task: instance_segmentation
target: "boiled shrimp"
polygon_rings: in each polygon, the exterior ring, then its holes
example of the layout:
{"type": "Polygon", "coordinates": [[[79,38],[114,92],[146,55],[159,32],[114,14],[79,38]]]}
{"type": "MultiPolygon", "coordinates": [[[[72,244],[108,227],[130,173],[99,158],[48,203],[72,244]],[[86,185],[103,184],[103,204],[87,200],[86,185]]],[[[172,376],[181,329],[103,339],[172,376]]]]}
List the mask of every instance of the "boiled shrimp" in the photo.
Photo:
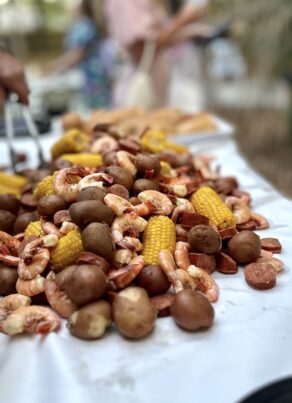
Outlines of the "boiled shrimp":
{"type": "Polygon", "coordinates": [[[190,247],[190,245],[186,242],[182,242],[180,241],[176,243],[176,245],[174,253],[175,262],[179,269],[185,270],[189,269],[188,268],[191,264],[189,257],[189,253],[188,251],[190,247]]]}
{"type": "Polygon", "coordinates": [[[12,266],[17,267],[19,263],[20,259],[21,258],[13,256],[6,254],[0,253],[0,262],[2,262],[10,266],[12,266]]]}
{"type": "Polygon", "coordinates": [[[243,202],[239,198],[232,196],[228,196],[225,200],[225,204],[231,209],[236,219],[236,223],[239,224],[243,224],[248,222],[251,218],[251,211],[247,204],[243,202]]]}
{"type": "Polygon", "coordinates": [[[3,231],[0,231],[0,244],[2,244],[6,247],[9,252],[9,254],[13,256],[17,256],[18,254],[18,250],[20,243],[20,241],[15,238],[16,237],[10,235],[3,231]]]}
{"type": "Polygon", "coordinates": [[[54,224],[50,222],[46,222],[43,220],[41,220],[41,226],[45,234],[53,234],[60,238],[62,237],[62,235],[58,227],[54,224]]]}
{"type": "Polygon", "coordinates": [[[125,249],[119,249],[117,250],[116,250],[114,258],[114,264],[119,267],[120,266],[124,266],[130,264],[131,260],[133,256],[133,252],[131,250],[125,249]]]}
{"type": "Polygon", "coordinates": [[[203,178],[207,180],[215,180],[219,178],[219,174],[215,172],[212,172],[209,165],[210,165],[210,162],[214,159],[213,157],[205,156],[200,156],[195,159],[194,162],[196,170],[200,172],[203,178]]]}
{"type": "Polygon", "coordinates": [[[177,198],[175,202],[176,206],[173,211],[172,214],[171,218],[175,224],[177,221],[179,216],[184,212],[193,212],[195,211],[193,206],[191,202],[189,200],[182,198],[177,198]]]}
{"type": "Polygon", "coordinates": [[[133,206],[133,210],[139,215],[147,215],[151,213],[159,215],[168,215],[172,213],[173,209],[173,205],[169,198],[164,194],[160,192],[153,190],[147,190],[140,192],[137,196],[142,205],[133,206]]]}
{"type": "Polygon", "coordinates": [[[259,230],[264,229],[268,229],[269,227],[269,223],[266,218],[261,215],[254,212],[251,212],[251,220],[252,220],[256,222],[256,229],[259,230]]]}
{"type": "Polygon", "coordinates": [[[125,287],[129,284],[136,278],[143,268],[145,264],[145,262],[144,257],[140,255],[135,257],[131,260],[130,264],[123,268],[117,270],[113,270],[109,272],[108,276],[109,280],[113,283],[115,289],[121,289],[125,287]]]}
{"type": "Polygon", "coordinates": [[[63,221],[63,222],[60,228],[60,232],[62,236],[66,235],[70,232],[78,229],[78,226],[75,224],[69,221],[63,221]]]}
{"type": "Polygon", "coordinates": [[[45,278],[40,275],[37,275],[36,277],[31,280],[25,280],[18,278],[17,282],[16,283],[16,288],[17,292],[26,296],[34,296],[39,294],[43,292],[44,288],[45,278]]]}
{"type": "Polygon", "coordinates": [[[109,185],[113,183],[113,177],[104,173],[100,172],[101,173],[95,173],[88,175],[81,179],[78,183],[78,189],[79,191],[87,187],[95,186],[97,187],[104,188],[104,184],[109,184],[109,185]]]}
{"type": "Polygon", "coordinates": [[[120,217],[116,217],[111,227],[112,235],[114,242],[122,248],[131,249],[128,246],[131,241],[128,236],[125,243],[124,238],[124,232],[128,232],[132,235],[133,241],[133,246],[137,242],[133,240],[139,235],[139,233],[144,231],[147,225],[147,221],[141,217],[134,213],[127,213],[120,217]]]}
{"type": "Polygon", "coordinates": [[[37,275],[41,274],[46,268],[50,260],[50,253],[48,249],[43,247],[43,239],[39,238],[28,243],[25,247],[20,257],[18,268],[18,273],[19,277],[23,280],[30,280],[34,279],[37,275]]]}
{"type": "Polygon", "coordinates": [[[33,305],[35,306],[27,306],[21,307],[15,310],[5,319],[0,324],[0,330],[4,333],[10,335],[20,334],[25,332],[30,333],[44,334],[56,330],[60,327],[61,321],[58,315],[54,311],[49,308],[41,306],[33,305]]]}
{"type": "Polygon", "coordinates": [[[65,292],[60,289],[56,282],[56,275],[54,272],[50,272],[45,279],[44,288],[45,293],[50,306],[61,316],[64,318],[67,318],[74,312],[78,309],[78,306],[71,301],[65,292]]]}
{"type": "Polygon", "coordinates": [[[218,300],[219,296],[219,290],[217,285],[214,279],[204,270],[193,265],[192,265],[186,270],[195,282],[196,284],[196,289],[202,292],[207,298],[210,302],[215,302],[218,300]]]}
{"type": "Polygon", "coordinates": [[[188,232],[182,225],[178,224],[176,224],[176,236],[184,239],[187,241],[188,239],[188,232]]]}
{"type": "MultiPolygon", "coordinates": [[[[0,323],[13,311],[21,307],[28,306],[31,304],[31,299],[30,297],[19,294],[10,294],[2,299],[0,302],[0,323]]],[[[1,327],[0,325],[0,329],[1,331],[1,327]]]]}
{"type": "Polygon", "coordinates": [[[59,225],[63,223],[65,221],[70,222],[72,221],[69,212],[69,210],[60,210],[54,214],[53,221],[55,225],[59,225]]]}
{"type": "Polygon", "coordinates": [[[123,168],[130,172],[133,175],[131,176],[135,176],[137,172],[137,170],[134,164],[135,158],[135,156],[130,153],[126,151],[119,151],[116,153],[117,161],[118,165],[123,168]]]}
{"type": "Polygon", "coordinates": [[[167,180],[167,183],[162,183],[161,185],[165,192],[173,193],[179,197],[183,197],[187,196],[190,192],[195,190],[197,187],[197,182],[193,179],[188,176],[183,176],[172,178],[167,180]]]}
{"type": "Polygon", "coordinates": [[[67,202],[73,202],[76,200],[79,191],[78,182],[80,178],[86,176],[87,172],[86,168],[78,167],[72,167],[68,168],[65,168],[58,171],[57,172],[53,181],[53,187],[56,194],[62,198],[67,202]]]}
{"type": "Polygon", "coordinates": [[[104,203],[118,216],[122,216],[126,210],[131,210],[132,206],[133,207],[131,203],[127,200],[119,196],[114,194],[108,193],[104,198],[104,203]]]}
{"type": "Polygon", "coordinates": [[[119,145],[117,141],[112,137],[108,135],[105,135],[95,140],[92,144],[89,150],[93,153],[100,153],[104,155],[105,154],[115,151],[119,149],[119,145]]]}

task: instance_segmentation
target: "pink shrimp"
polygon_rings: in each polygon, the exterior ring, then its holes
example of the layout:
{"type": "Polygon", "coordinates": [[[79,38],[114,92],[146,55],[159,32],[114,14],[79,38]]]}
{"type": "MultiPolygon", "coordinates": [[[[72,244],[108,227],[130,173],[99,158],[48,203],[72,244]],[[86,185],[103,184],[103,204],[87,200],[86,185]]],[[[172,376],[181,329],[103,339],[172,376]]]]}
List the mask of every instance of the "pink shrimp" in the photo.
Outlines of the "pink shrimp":
{"type": "Polygon", "coordinates": [[[2,244],[6,247],[9,252],[10,255],[14,256],[18,256],[18,250],[20,243],[20,241],[15,238],[16,237],[10,235],[3,231],[0,231],[0,244],[2,244]]]}
{"type": "Polygon", "coordinates": [[[231,209],[236,219],[236,223],[239,224],[243,224],[248,222],[251,218],[251,211],[247,204],[242,201],[238,198],[234,196],[227,196],[225,200],[225,204],[231,209]]]}
{"type": "Polygon", "coordinates": [[[112,137],[108,135],[104,135],[93,142],[89,150],[93,153],[100,153],[105,155],[106,154],[115,151],[119,149],[119,145],[117,141],[112,137]]]}
{"type": "Polygon", "coordinates": [[[45,278],[39,275],[36,276],[36,277],[31,280],[23,280],[19,278],[18,279],[16,283],[16,288],[17,292],[26,296],[34,296],[39,294],[43,292],[44,290],[44,286],[45,278]]]}
{"type": "Polygon", "coordinates": [[[142,204],[133,207],[133,211],[137,212],[138,215],[149,215],[147,214],[167,215],[171,214],[173,210],[173,205],[169,198],[164,194],[160,192],[153,190],[146,190],[139,193],[137,197],[142,204]]]}
{"type": "Polygon", "coordinates": [[[27,244],[24,249],[20,257],[18,268],[18,273],[19,277],[23,280],[30,280],[34,279],[37,275],[41,274],[46,268],[50,260],[50,253],[48,249],[43,247],[44,243],[43,239],[39,238],[32,241],[27,244]]]}
{"type": "Polygon", "coordinates": [[[127,249],[119,249],[115,251],[114,262],[115,266],[119,267],[123,267],[125,265],[131,264],[130,263],[133,256],[133,252],[127,249]]]}
{"type": "Polygon", "coordinates": [[[185,270],[189,269],[188,268],[191,264],[189,257],[189,253],[188,251],[190,247],[190,245],[186,242],[180,242],[182,241],[178,242],[177,241],[174,253],[175,262],[179,269],[185,270]]]}
{"type": "Polygon", "coordinates": [[[114,270],[110,271],[108,275],[109,279],[114,286],[115,289],[121,289],[125,287],[133,281],[141,271],[144,267],[145,263],[144,257],[140,255],[135,257],[131,260],[130,264],[123,268],[116,270],[114,270]]]}
{"type": "Polygon", "coordinates": [[[55,193],[69,203],[75,201],[78,195],[79,191],[78,181],[78,177],[85,177],[88,171],[84,168],[80,167],[71,167],[69,168],[65,168],[60,170],[56,172],[55,177],[53,181],[53,186],[55,193]]]}
{"type": "Polygon", "coordinates": [[[269,223],[266,218],[261,215],[254,212],[251,212],[251,219],[256,222],[256,229],[259,230],[264,229],[268,229],[269,227],[269,223]]]}
{"type": "Polygon", "coordinates": [[[218,300],[219,296],[219,290],[217,285],[214,279],[203,269],[197,267],[193,265],[192,265],[186,270],[195,282],[196,284],[196,289],[200,291],[207,297],[210,302],[215,302],[218,300]]]}
{"type": "Polygon", "coordinates": [[[134,206],[127,200],[119,196],[114,194],[108,193],[104,198],[104,203],[118,216],[122,216],[126,210],[131,210],[134,206]]]}
{"type": "Polygon", "coordinates": [[[134,178],[135,174],[136,176],[137,170],[134,164],[135,160],[135,156],[130,153],[126,151],[119,151],[116,153],[117,161],[118,165],[131,173],[134,178]]]}
{"type": "Polygon", "coordinates": [[[176,223],[178,219],[179,216],[184,212],[193,212],[195,211],[193,206],[191,202],[189,200],[182,198],[177,198],[175,203],[176,205],[176,206],[173,211],[171,217],[174,223],[176,223]]]}
{"type": "Polygon", "coordinates": [[[35,306],[27,306],[21,307],[15,310],[6,318],[0,324],[0,328],[3,333],[10,335],[20,334],[25,332],[30,333],[45,334],[56,330],[60,327],[61,321],[58,315],[54,311],[47,307],[34,305],[35,306]]]}
{"type": "Polygon", "coordinates": [[[100,173],[95,173],[88,175],[81,179],[78,183],[78,189],[79,191],[87,187],[94,186],[103,188],[105,183],[106,184],[110,184],[109,185],[113,183],[113,177],[105,173],[99,172],[100,173]]]}
{"type": "Polygon", "coordinates": [[[20,294],[10,294],[2,299],[0,302],[0,332],[1,330],[1,322],[13,311],[21,307],[25,306],[29,306],[31,303],[31,298],[20,294]]]}
{"type": "Polygon", "coordinates": [[[120,217],[116,217],[111,227],[112,235],[114,242],[122,248],[140,250],[141,246],[139,240],[136,239],[140,232],[144,231],[147,225],[147,221],[141,217],[134,213],[127,213],[120,217]],[[127,230],[132,236],[132,238],[128,237],[124,238],[124,234],[127,230]]]}
{"type": "Polygon", "coordinates": [[[56,282],[56,274],[51,271],[47,276],[45,280],[44,286],[44,290],[49,304],[58,314],[64,318],[67,318],[74,312],[78,309],[78,306],[71,301],[65,292],[60,289],[56,282]]]}

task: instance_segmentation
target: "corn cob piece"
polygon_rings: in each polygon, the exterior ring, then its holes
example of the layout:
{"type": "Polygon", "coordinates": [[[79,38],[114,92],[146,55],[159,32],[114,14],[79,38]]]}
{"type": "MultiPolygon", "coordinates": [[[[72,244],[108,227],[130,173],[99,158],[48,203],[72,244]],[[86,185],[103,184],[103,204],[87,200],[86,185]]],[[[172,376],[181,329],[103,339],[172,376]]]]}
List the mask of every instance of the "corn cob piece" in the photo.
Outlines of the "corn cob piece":
{"type": "Polygon", "coordinates": [[[63,154],[61,158],[62,160],[66,160],[71,162],[74,165],[80,165],[83,167],[98,167],[102,165],[103,164],[103,160],[101,155],[97,153],[78,153],[76,154],[63,154]]]}
{"type": "Polygon", "coordinates": [[[163,131],[152,129],[146,132],[142,137],[140,143],[142,148],[146,150],[151,152],[156,153],[162,152],[165,148],[166,139],[166,135],[163,131]]]}
{"type": "Polygon", "coordinates": [[[161,170],[160,173],[164,175],[171,175],[171,169],[172,169],[170,164],[168,162],[164,161],[160,161],[161,170]]]}
{"type": "Polygon", "coordinates": [[[163,250],[167,250],[173,252],[175,248],[176,240],[176,232],[175,225],[172,220],[165,216],[156,216],[150,218],[147,225],[143,235],[143,251],[142,253],[145,259],[146,264],[159,264],[159,253],[163,250]]]}
{"type": "Polygon", "coordinates": [[[0,186],[11,188],[19,190],[28,182],[28,179],[22,176],[18,175],[11,175],[0,171],[0,186]]]}
{"type": "Polygon", "coordinates": [[[20,194],[20,190],[18,189],[6,186],[0,184],[0,194],[12,194],[16,196],[19,196],[20,194]]]}
{"type": "Polygon", "coordinates": [[[234,215],[227,205],[223,202],[219,196],[214,190],[209,187],[202,187],[192,194],[191,201],[195,209],[195,211],[209,218],[211,224],[215,224],[219,229],[222,229],[236,226],[236,219],[234,215]]]}
{"type": "Polygon", "coordinates": [[[54,267],[54,270],[59,271],[72,264],[74,264],[79,254],[84,251],[81,239],[81,233],[77,230],[72,230],[66,235],[59,239],[57,246],[52,250],[51,255],[51,262],[54,267]]]}
{"type": "Polygon", "coordinates": [[[71,129],[65,133],[63,137],[62,137],[52,146],[51,150],[52,158],[55,159],[66,153],[77,153],[83,151],[88,146],[89,142],[89,137],[84,133],[79,130],[75,129],[71,129]]]}
{"type": "Polygon", "coordinates": [[[42,180],[35,188],[33,193],[36,198],[38,200],[44,196],[50,195],[55,193],[54,190],[53,186],[53,182],[54,176],[48,176],[42,180]]]}
{"type": "Polygon", "coordinates": [[[40,237],[44,235],[46,235],[45,234],[42,228],[41,223],[40,221],[33,221],[35,222],[31,222],[27,227],[24,233],[24,237],[27,238],[30,236],[33,236],[40,237]]]}

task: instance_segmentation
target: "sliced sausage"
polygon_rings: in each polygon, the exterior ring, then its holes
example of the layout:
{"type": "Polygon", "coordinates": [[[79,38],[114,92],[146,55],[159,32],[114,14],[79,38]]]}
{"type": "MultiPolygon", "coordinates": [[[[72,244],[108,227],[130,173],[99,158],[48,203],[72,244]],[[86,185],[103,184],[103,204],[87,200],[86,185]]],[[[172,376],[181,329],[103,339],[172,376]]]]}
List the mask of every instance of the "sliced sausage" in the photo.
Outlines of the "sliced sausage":
{"type": "Polygon", "coordinates": [[[267,290],[273,288],[276,284],[276,272],[272,265],[268,263],[251,263],[245,267],[244,273],[245,275],[245,279],[248,285],[253,288],[259,290],[267,290]]]}

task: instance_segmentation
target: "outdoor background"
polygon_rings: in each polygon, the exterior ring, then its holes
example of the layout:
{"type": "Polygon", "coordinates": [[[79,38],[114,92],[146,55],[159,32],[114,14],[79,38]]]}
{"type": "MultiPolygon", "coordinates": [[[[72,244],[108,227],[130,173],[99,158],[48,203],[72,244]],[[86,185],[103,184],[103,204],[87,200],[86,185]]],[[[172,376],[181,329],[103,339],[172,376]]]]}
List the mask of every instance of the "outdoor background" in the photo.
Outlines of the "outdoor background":
{"type": "MultiPolygon", "coordinates": [[[[220,69],[215,57],[220,51],[220,46],[207,48],[206,53],[208,67],[208,109],[232,122],[236,128],[236,135],[240,148],[252,165],[278,188],[284,194],[292,198],[292,0],[211,0],[209,9],[208,20],[213,23],[228,21],[232,22],[229,41],[236,46],[236,52],[230,55],[220,69]]],[[[42,72],[50,60],[61,53],[63,36],[70,22],[70,11],[78,1],[70,0],[0,0],[0,37],[26,65],[27,73],[31,80],[42,77],[42,72]]],[[[53,92],[49,95],[55,105],[64,103],[64,92],[69,91],[64,81],[57,94],[53,92]]],[[[95,0],[96,16],[100,24],[105,24],[101,12],[102,0],[95,0]]],[[[183,76],[177,76],[176,80],[184,80],[183,76]]],[[[75,95],[78,103],[77,85],[75,95]]]]}

